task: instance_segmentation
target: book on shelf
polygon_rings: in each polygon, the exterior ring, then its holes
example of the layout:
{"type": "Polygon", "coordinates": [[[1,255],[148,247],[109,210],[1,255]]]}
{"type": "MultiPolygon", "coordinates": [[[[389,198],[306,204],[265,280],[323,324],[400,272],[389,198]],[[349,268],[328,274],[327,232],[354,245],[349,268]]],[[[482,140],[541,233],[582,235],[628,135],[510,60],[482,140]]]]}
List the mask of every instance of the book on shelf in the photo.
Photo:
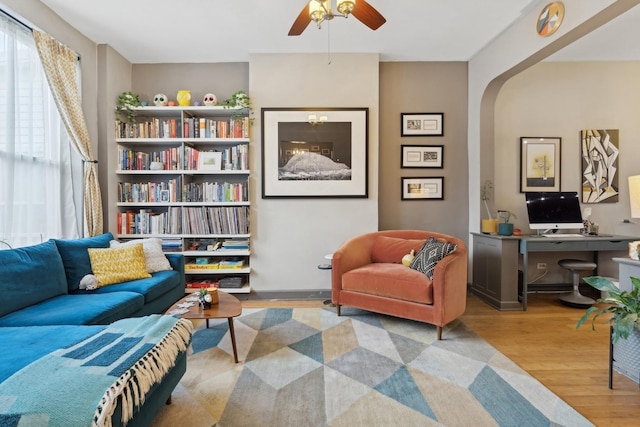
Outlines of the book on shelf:
{"type": "Polygon", "coordinates": [[[194,271],[198,270],[202,271],[213,270],[219,269],[220,267],[219,263],[199,264],[189,262],[191,263],[185,263],[185,271],[194,271]]]}

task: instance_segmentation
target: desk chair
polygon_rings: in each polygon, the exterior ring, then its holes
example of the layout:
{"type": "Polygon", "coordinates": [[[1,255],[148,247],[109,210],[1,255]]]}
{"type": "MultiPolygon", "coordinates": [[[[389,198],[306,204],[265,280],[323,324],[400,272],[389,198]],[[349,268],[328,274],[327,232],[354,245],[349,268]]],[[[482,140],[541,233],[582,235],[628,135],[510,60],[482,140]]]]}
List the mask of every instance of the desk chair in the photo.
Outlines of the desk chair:
{"type": "Polygon", "coordinates": [[[573,291],[560,297],[560,301],[564,304],[572,307],[585,308],[594,304],[596,300],[582,295],[579,291],[580,275],[580,271],[592,271],[596,269],[597,265],[596,263],[582,260],[570,259],[562,259],[557,262],[560,266],[572,272],[573,280],[573,291]]]}

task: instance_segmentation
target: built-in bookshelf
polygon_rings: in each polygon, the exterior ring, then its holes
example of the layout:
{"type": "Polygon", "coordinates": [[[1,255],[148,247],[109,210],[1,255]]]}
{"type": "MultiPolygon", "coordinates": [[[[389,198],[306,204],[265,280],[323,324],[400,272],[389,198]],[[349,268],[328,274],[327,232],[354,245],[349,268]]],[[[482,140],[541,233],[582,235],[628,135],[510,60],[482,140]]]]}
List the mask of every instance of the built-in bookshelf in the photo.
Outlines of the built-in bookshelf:
{"type": "Polygon", "coordinates": [[[153,237],[162,238],[164,252],[181,252],[185,257],[186,292],[196,291],[201,287],[217,286],[229,292],[250,293],[250,260],[249,133],[249,110],[239,108],[227,108],[219,106],[159,107],[135,107],[135,123],[128,123],[123,112],[121,119],[116,121],[115,128],[117,151],[117,237],[123,240],[153,237]]]}

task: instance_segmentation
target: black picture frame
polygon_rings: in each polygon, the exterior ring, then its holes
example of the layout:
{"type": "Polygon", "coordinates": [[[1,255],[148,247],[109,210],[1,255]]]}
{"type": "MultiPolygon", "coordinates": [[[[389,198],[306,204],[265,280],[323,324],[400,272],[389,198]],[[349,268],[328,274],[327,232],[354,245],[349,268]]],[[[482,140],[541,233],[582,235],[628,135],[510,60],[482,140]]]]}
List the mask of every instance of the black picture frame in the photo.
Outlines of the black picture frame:
{"type": "Polygon", "coordinates": [[[401,168],[431,168],[442,169],[444,164],[443,163],[444,145],[401,145],[401,168]]]}
{"type": "Polygon", "coordinates": [[[438,177],[401,177],[401,200],[444,200],[444,177],[440,176],[438,177]]]}
{"type": "Polygon", "coordinates": [[[401,113],[401,137],[413,137],[424,136],[428,137],[435,136],[444,136],[444,113],[401,113]]]}

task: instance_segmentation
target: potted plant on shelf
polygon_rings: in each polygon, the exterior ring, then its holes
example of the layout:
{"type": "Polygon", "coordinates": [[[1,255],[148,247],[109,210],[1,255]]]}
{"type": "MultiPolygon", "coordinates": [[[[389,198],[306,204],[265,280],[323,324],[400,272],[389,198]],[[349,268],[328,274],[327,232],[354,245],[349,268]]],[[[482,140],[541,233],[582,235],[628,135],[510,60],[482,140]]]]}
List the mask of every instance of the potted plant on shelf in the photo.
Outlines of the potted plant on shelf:
{"type": "Polygon", "coordinates": [[[504,236],[511,236],[513,233],[513,225],[514,224],[510,223],[511,218],[517,219],[517,216],[512,212],[508,210],[498,210],[498,217],[502,219],[502,222],[498,224],[498,234],[504,236]]]}
{"type": "Polygon", "coordinates": [[[497,233],[498,229],[498,220],[493,218],[490,210],[488,204],[489,199],[490,201],[491,192],[493,185],[491,180],[486,180],[481,187],[481,199],[487,213],[488,219],[482,219],[481,224],[481,229],[482,233],[489,234],[493,234],[497,233]]]}
{"type": "MultiPolygon", "coordinates": [[[[234,92],[231,97],[225,100],[224,105],[223,103],[224,108],[245,109],[249,111],[249,122],[252,126],[253,122],[253,117],[251,117],[253,111],[251,105],[251,99],[243,90],[239,90],[234,92]]],[[[244,117],[244,113],[241,111],[233,111],[231,118],[238,119],[244,117]]]]}
{"type": "Polygon", "coordinates": [[[120,113],[124,112],[126,116],[126,122],[130,124],[135,123],[135,115],[136,113],[135,108],[141,105],[138,94],[128,91],[121,93],[118,99],[116,107],[116,119],[117,123],[123,123],[120,119],[120,113]]]}

